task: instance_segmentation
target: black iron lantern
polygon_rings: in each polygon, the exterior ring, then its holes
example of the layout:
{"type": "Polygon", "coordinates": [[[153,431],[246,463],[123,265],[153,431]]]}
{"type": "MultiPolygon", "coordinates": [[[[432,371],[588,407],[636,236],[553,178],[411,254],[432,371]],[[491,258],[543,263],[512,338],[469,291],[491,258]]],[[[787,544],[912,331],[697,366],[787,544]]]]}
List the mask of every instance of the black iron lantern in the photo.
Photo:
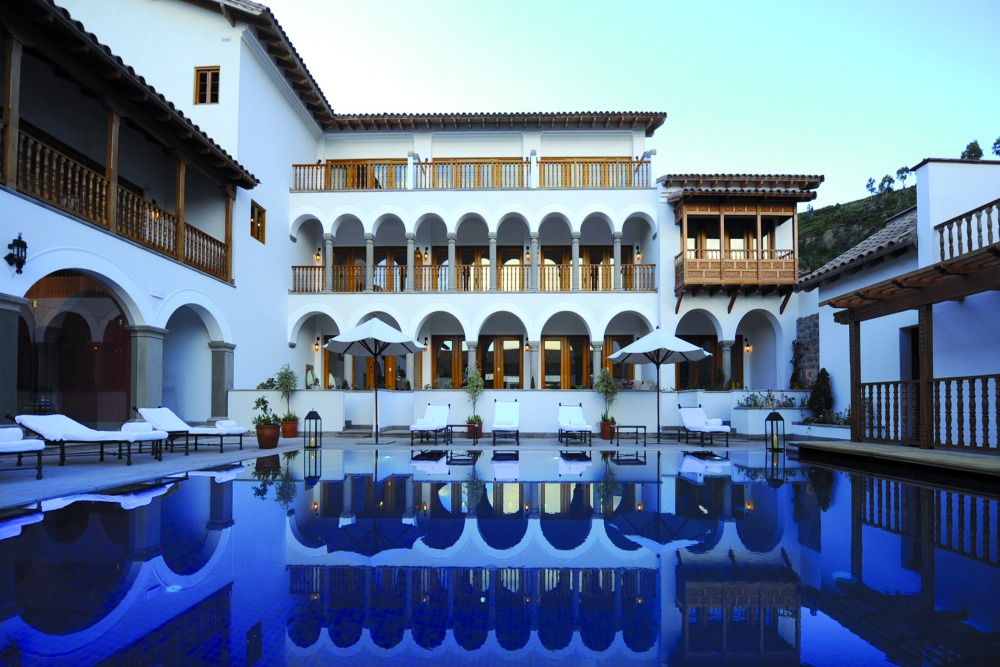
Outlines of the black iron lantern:
{"type": "Polygon", "coordinates": [[[21,274],[24,265],[26,261],[26,256],[27,244],[22,238],[22,234],[19,232],[17,238],[12,241],[7,247],[11,252],[5,256],[5,260],[10,266],[14,266],[17,274],[21,274]]]}
{"type": "Polygon", "coordinates": [[[765,418],[765,436],[766,448],[770,450],[785,450],[785,423],[783,418],[777,411],[773,411],[765,418]]]}
{"type": "Polygon", "coordinates": [[[303,444],[304,448],[320,448],[322,445],[322,419],[315,410],[310,410],[303,421],[304,426],[303,431],[303,444]]]}
{"type": "MultiPolygon", "coordinates": [[[[318,447],[306,448],[303,464],[303,476],[306,490],[310,489],[318,483],[322,475],[322,449],[318,447]]],[[[318,507],[314,505],[314,512],[318,513],[318,507]]]]}

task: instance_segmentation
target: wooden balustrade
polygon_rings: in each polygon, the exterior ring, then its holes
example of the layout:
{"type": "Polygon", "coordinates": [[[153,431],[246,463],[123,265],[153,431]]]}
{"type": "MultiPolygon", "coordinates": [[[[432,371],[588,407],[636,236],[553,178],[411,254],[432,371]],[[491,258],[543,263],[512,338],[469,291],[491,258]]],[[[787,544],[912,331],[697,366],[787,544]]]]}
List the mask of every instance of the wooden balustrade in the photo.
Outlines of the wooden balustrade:
{"type": "Polygon", "coordinates": [[[414,288],[416,292],[443,292],[448,290],[448,272],[447,267],[438,265],[423,265],[414,267],[414,288]]]}
{"type": "Polygon", "coordinates": [[[117,220],[116,227],[117,233],[170,256],[176,255],[177,219],[173,214],[124,189],[119,189],[118,194],[117,220]]]}
{"type": "Polygon", "coordinates": [[[339,265],[332,267],[332,290],[335,292],[344,292],[348,293],[363,292],[365,288],[365,265],[339,265]]]}
{"type": "Polygon", "coordinates": [[[796,280],[796,260],[794,251],[787,249],[763,249],[759,251],[752,249],[744,250],[691,249],[680,252],[675,258],[675,281],[677,285],[703,284],[728,285],[765,284],[794,284],[796,280]]]}
{"type": "Polygon", "coordinates": [[[982,450],[997,451],[1000,446],[998,442],[998,421],[1000,413],[1000,375],[990,375],[942,378],[933,379],[934,447],[952,447],[967,450],[982,450]]]}
{"type": "Polygon", "coordinates": [[[994,566],[1000,565],[1000,555],[996,538],[1000,529],[1000,504],[996,499],[984,498],[953,491],[917,487],[897,481],[878,478],[866,478],[863,489],[862,524],[916,540],[930,539],[936,548],[994,566]],[[933,530],[925,532],[920,529],[923,512],[921,501],[924,494],[932,494],[925,498],[932,508],[933,530]]]}
{"type": "Polygon", "coordinates": [[[590,158],[586,159],[570,158],[548,159],[539,161],[539,188],[645,188],[652,187],[650,161],[637,161],[630,158],[590,158]]]}
{"type": "Polygon", "coordinates": [[[519,159],[444,159],[431,162],[415,163],[414,168],[415,189],[503,189],[526,188],[528,184],[528,163],[519,159]]]}
{"type": "Polygon", "coordinates": [[[939,239],[940,260],[944,261],[956,258],[962,255],[1000,242],[1000,198],[948,220],[935,226],[939,239]]]}
{"type": "Polygon", "coordinates": [[[315,265],[307,265],[305,266],[292,266],[292,287],[291,291],[294,293],[321,293],[324,289],[324,267],[315,265]]]}
{"type": "Polygon", "coordinates": [[[293,191],[338,191],[351,190],[406,189],[406,160],[337,160],[318,164],[293,164],[293,191]]]}
{"type": "Polygon", "coordinates": [[[457,266],[457,279],[456,290],[464,292],[484,292],[489,290],[489,265],[457,265],[457,266]]]}
{"type": "Polygon", "coordinates": [[[107,211],[108,184],[104,176],[74,160],[61,152],[21,131],[18,138],[17,190],[27,194],[103,227],[108,228],[107,211]]]}
{"type": "Polygon", "coordinates": [[[863,405],[861,416],[862,422],[862,431],[866,440],[914,445],[919,444],[918,395],[918,383],[914,381],[893,381],[887,382],[862,383],[861,394],[863,405]]]}
{"type": "Polygon", "coordinates": [[[401,292],[405,290],[406,276],[406,265],[393,265],[391,266],[377,266],[373,267],[373,291],[396,292],[401,292]]]}
{"type": "Polygon", "coordinates": [[[506,264],[497,267],[497,290],[503,292],[522,292],[528,290],[529,282],[529,266],[516,264],[506,264]]]}
{"type": "Polygon", "coordinates": [[[614,267],[608,264],[583,264],[580,268],[580,290],[585,291],[599,292],[597,291],[609,292],[613,290],[613,273],[614,267]]]}
{"type": "Polygon", "coordinates": [[[224,280],[230,280],[227,271],[229,249],[225,243],[186,223],[184,227],[184,263],[224,280]]]}
{"type": "Polygon", "coordinates": [[[636,292],[650,292],[655,291],[655,284],[656,266],[653,264],[623,264],[621,268],[622,274],[622,288],[625,291],[636,292]]]}
{"type": "Polygon", "coordinates": [[[539,279],[540,281],[539,289],[546,292],[559,291],[571,291],[571,264],[546,264],[539,267],[540,273],[539,279]]]}

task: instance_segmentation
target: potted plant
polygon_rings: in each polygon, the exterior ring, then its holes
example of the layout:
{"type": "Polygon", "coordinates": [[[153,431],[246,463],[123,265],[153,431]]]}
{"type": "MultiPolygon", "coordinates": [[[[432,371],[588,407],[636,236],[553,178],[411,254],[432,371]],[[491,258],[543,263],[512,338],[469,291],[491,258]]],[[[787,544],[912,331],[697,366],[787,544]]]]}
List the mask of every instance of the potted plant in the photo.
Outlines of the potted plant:
{"type": "Polygon", "coordinates": [[[613,424],[616,422],[609,412],[615,400],[619,390],[618,384],[612,376],[609,370],[606,367],[602,369],[594,386],[594,390],[601,396],[605,404],[605,410],[601,417],[601,437],[607,440],[611,440],[613,433],[613,424]]]}
{"type": "Polygon", "coordinates": [[[268,401],[265,396],[259,396],[254,403],[254,410],[260,413],[255,414],[252,421],[256,428],[258,446],[263,449],[268,449],[275,448],[278,442],[281,422],[280,417],[271,409],[268,401]]]}
{"type": "Polygon", "coordinates": [[[477,399],[485,392],[483,379],[481,373],[474,364],[469,370],[468,376],[465,382],[464,389],[472,405],[472,414],[467,417],[468,433],[468,438],[477,438],[481,436],[482,432],[482,417],[477,413],[476,408],[477,399]]]}
{"type": "Polygon", "coordinates": [[[284,364],[279,370],[275,376],[275,387],[281,394],[282,399],[286,400],[286,414],[282,417],[281,432],[282,437],[289,438],[293,438],[297,436],[298,428],[298,416],[290,410],[290,397],[296,390],[298,386],[298,378],[296,373],[292,370],[288,364],[284,364]]]}

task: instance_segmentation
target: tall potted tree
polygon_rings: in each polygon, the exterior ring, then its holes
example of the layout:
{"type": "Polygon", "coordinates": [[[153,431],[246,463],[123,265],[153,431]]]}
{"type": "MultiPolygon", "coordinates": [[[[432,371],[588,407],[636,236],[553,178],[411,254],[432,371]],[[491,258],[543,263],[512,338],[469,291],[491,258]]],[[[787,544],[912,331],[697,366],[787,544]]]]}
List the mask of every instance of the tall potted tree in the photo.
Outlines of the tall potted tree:
{"type": "Polygon", "coordinates": [[[594,390],[604,399],[605,410],[601,417],[601,437],[607,440],[611,440],[612,435],[614,420],[610,413],[611,407],[615,401],[619,390],[618,384],[612,376],[609,370],[605,367],[601,371],[594,385],[594,390]]]}
{"type": "Polygon", "coordinates": [[[465,382],[464,389],[472,405],[472,413],[467,419],[469,438],[477,438],[481,436],[482,432],[482,417],[477,413],[476,408],[477,399],[485,392],[484,384],[482,376],[478,368],[473,365],[469,370],[468,376],[465,382]]]}
{"type": "Polygon", "coordinates": [[[290,397],[298,389],[298,377],[288,364],[284,364],[279,370],[275,376],[275,387],[281,394],[282,399],[286,400],[286,414],[282,417],[281,432],[282,437],[289,438],[293,438],[297,436],[298,428],[298,416],[290,410],[290,397]]]}

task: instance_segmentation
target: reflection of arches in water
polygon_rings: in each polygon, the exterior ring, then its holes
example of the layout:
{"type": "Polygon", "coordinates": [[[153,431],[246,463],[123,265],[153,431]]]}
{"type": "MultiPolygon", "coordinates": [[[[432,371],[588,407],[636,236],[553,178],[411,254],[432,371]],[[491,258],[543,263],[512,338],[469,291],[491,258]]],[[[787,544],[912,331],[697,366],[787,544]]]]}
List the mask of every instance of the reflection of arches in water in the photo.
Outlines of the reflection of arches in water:
{"type": "Polygon", "coordinates": [[[624,643],[632,650],[638,653],[646,652],[653,647],[657,639],[659,626],[658,571],[650,569],[629,569],[622,572],[622,617],[621,624],[624,643]]]}
{"type": "Polygon", "coordinates": [[[289,639],[297,646],[304,648],[311,646],[318,641],[324,622],[324,615],[322,603],[318,598],[314,599],[312,595],[306,594],[300,594],[295,597],[295,602],[292,613],[287,622],[286,629],[289,639]]]}
{"type": "Polygon", "coordinates": [[[426,649],[433,649],[442,644],[446,635],[447,625],[447,606],[448,592],[441,579],[445,574],[445,570],[436,568],[418,568],[415,573],[416,579],[413,583],[413,596],[412,600],[413,616],[413,625],[412,632],[414,640],[418,645],[426,649]]]}
{"type": "Polygon", "coordinates": [[[500,519],[478,519],[478,525],[479,531],[485,543],[495,549],[502,551],[518,545],[524,538],[527,531],[528,521],[526,517],[516,517],[500,519]]]}
{"type": "Polygon", "coordinates": [[[209,478],[196,479],[184,483],[183,493],[174,493],[162,499],[161,506],[161,540],[163,561],[172,572],[182,575],[190,575],[199,571],[209,562],[219,542],[220,530],[211,531],[207,529],[211,516],[211,485],[215,483],[209,478]]]}
{"type": "Polygon", "coordinates": [[[616,632],[614,620],[615,571],[610,569],[582,570],[580,574],[580,631],[583,643],[592,650],[602,652],[608,649],[614,641],[616,632]]]}
{"type": "Polygon", "coordinates": [[[573,571],[566,569],[543,569],[540,573],[542,579],[540,583],[538,636],[543,646],[551,651],[560,650],[568,646],[573,637],[572,588],[573,571]]]}
{"type": "Polygon", "coordinates": [[[77,502],[69,505],[55,512],[46,512],[41,525],[47,536],[57,543],[62,544],[70,544],[80,539],[86,532],[90,519],[93,503],[83,503],[77,502]]]}
{"type": "Polygon", "coordinates": [[[531,616],[527,600],[527,590],[524,570],[519,568],[507,568],[498,571],[495,595],[495,628],[497,641],[502,648],[511,651],[523,648],[531,637],[531,616]]]}
{"type": "Polygon", "coordinates": [[[327,615],[329,622],[329,635],[334,645],[340,648],[347,648],[356,644],[361,637],[364,619],[365,589],[365,569],[345,567],[330,569],[330,587],[327,615]]]}
{"type": "Polygon", "coordinates": [[[540,528],[543,535],[549,543],[558,550],[569,551],[582,545],[586,540],[592,528],[592,522],[590,518],[585,519],[547,518],[543,515],[540,520],[540,528]]]}
{"type": "Polygon", "coordinates": [[[775,549],[780,541],[783,533],[783,520],[779,510],[778,495],[779,491],[768,486],[758,484],[747,487],[746,501],[753,509],[746,512],[743,518],[736,521],[737,534],[744,546],[749,550],[756,553],[768,553],[775,549]]]}
{"type": "Polygon", "coordinates": [[[453,588],[454,596],[454,633],[456,641],[467,650],[479,649],[486,641],[488,634],[488,604],[486,599],[489,576],[489,571],[484,568],[457,568],[454,574],[453,588]]]}
{"type": "Polygon", "coordinates": [[[371,636],[374,644],[384,649],[392,648],[402,640],[404,631],[405,591],[404,571],[400,568],[388,567],[379,567],[374,570],[373,577],[371,616],[371,636]]]}

